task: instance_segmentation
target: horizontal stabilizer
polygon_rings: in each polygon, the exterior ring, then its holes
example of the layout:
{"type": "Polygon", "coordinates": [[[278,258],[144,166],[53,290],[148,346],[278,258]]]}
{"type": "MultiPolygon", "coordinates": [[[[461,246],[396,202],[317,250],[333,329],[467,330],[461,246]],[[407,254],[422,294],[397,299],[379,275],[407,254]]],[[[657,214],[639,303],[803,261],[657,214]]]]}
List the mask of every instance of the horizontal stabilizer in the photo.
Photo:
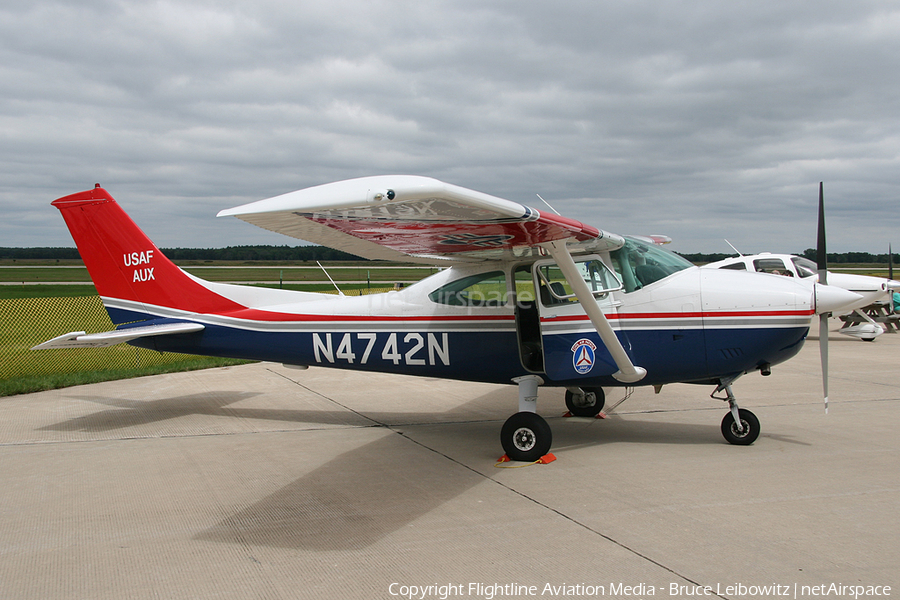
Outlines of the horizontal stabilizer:
{"type": "Polygon", "coordinates": [[[89,347],[94,348],[111,346],[143,337],[189,333],[204,330],[204,324],[181,322],[179,323],[168,323],[136,327],[90,334],[83,332],[73,332],[62,335],[42,343],[32,348],[32,350],[44,349],[77,348],[89,347]]]}

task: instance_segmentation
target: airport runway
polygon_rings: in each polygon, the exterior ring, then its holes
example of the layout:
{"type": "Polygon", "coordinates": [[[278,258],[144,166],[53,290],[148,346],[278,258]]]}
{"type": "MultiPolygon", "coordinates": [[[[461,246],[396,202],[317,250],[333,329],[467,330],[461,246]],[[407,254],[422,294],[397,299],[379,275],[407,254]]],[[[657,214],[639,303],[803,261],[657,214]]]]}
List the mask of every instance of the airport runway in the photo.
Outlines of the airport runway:
{"type": "MultiPolygon", "coordinates": [[[[517,408],[515,387],[315,369],[302,371],[264,364],[143,378],[0,399],[0,599],[234,599],[527,598],[703,598],[886,598],[900,595],[900,334],[884,334],[871,344],[831,333],[831,411],[823,412],[817,340],[810,339],[798,357],[773,369],[772,376],[748,375],[734,385],[740,405],[758,414],[763,435],[750,448],[727,445],[719,430],[727,405],[709,398],[711,386],[671,385],[657,395],[641,387],[606,420],[566,419],[561,390],[541,389],[538,409],[553,427],[555,463],[507,469],[496,468],[501,423],[517,408]]],[[[622,397],[622,390],[611,390],[608,405],[622,397]]]]}

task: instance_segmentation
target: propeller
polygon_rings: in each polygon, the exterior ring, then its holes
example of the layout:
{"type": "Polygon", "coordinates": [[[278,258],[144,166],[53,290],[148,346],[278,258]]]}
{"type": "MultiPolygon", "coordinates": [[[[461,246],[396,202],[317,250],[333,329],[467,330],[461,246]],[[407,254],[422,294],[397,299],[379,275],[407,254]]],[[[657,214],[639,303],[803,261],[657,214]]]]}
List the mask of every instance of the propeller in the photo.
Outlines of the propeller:
{"type": "Polygon", "coordinates": [[[886,285],[888,290],[892,293],[896,291],[900,290],[900,282],[894,279],[893,264],[893,255],[891,246],[889,243],[889,263],[888,280],[886,285]]]}
{"type": "MultiPolygon", "coordinates": [[[[827,262],[824,205],[823,182],[820,182],[819,191],[818,222],[817,241],[816,252],[817,256],[818,282],[822,285],[827,285],[827,262]]],[[[824,400],[825,413],[828,414],[828,320],[831,314],[823,311],[819,316],[819,343],[823,382],[824,400]]]]}
{"type": "Polygon", "coordinates": [[[888,292],[888,312],[893,312],[894,310],[893,294],[898,291],[900,291],[900,283],[894,279],[893,266],[893,255],[891,245],[889,243],[889,259],[888,280],[885,284],[888,292]]]}

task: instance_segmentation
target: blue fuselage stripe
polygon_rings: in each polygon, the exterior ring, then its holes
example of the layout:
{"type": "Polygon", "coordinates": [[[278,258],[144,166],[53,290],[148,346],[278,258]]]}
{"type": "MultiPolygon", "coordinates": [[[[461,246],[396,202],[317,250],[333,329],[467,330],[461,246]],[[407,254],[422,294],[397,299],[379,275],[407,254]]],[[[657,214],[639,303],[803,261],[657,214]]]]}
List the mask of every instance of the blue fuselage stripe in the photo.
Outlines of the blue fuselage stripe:
{"type": "MultiPolygon", "coordinates": [[[[264,331],[206,323],[205,331],[190,334],[163,336],[135,340],[132,344],[162,351],[241,358],[291,364],[343,368],[495,383],[508,383],[514,378],[528,373],[520,362],[517,336],[512,326],[491,331],[440,330],[439,323],[413,323],[394,324],[394,329],[330,326],[327,331],[264,331]]],[[[640,329],[616,332],[635,364],[646,369],[648,374],[639,385],[656,385],[688,381],[704,381],[757,369],[763,363],[777,364],[795,355],[799,350],[808,332],[808,327],[692,329],[640,329]]],[[[622,386],[612,376],[617,368],[595,332],[546,334],[543,339],[544,363],[550,367],[543,376],[548,385],[622,386]],[[584,346],[592,344],[595,348],[585,352],[584,346]]]]}

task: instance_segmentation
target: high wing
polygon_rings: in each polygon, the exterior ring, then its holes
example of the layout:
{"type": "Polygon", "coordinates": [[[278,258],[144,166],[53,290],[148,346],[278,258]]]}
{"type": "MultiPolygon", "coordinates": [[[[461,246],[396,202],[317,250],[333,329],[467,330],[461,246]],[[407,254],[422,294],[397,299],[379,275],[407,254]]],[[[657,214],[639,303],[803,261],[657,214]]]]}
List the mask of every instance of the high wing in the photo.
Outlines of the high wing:
{"type": "Polygon", "coordinates": [[[568,218],[544,213],[524,205],[429,178],[417,176],[392,175],[357,178],[309,188],[221,211],[217,216],[234,216],[265,229],[351,253],[365,258],[427,263],[461,263],[509,258],[526,258],[533,255],[537,244],[560,240],[571,240],[574,251],[608,251],[623,246],[623,238],[568,218]]]}
{"type": "Polygon", "coordinates": [[[428,262],[466,262],[530,257],[540,252],[549,253],[556,261],[619,369],[613,376],[620,381],[635,382],[644,377],[646,370],[633,364],[576,268],[570,253],[586,251],[605,252],[624,246],[624,238],[561,216],[546,214],[524,205],[425,177],[393,175],[358,178],[305,189],[220,212],[218,216],[235,216],[260,227],[369,258],[428,262]]]}

